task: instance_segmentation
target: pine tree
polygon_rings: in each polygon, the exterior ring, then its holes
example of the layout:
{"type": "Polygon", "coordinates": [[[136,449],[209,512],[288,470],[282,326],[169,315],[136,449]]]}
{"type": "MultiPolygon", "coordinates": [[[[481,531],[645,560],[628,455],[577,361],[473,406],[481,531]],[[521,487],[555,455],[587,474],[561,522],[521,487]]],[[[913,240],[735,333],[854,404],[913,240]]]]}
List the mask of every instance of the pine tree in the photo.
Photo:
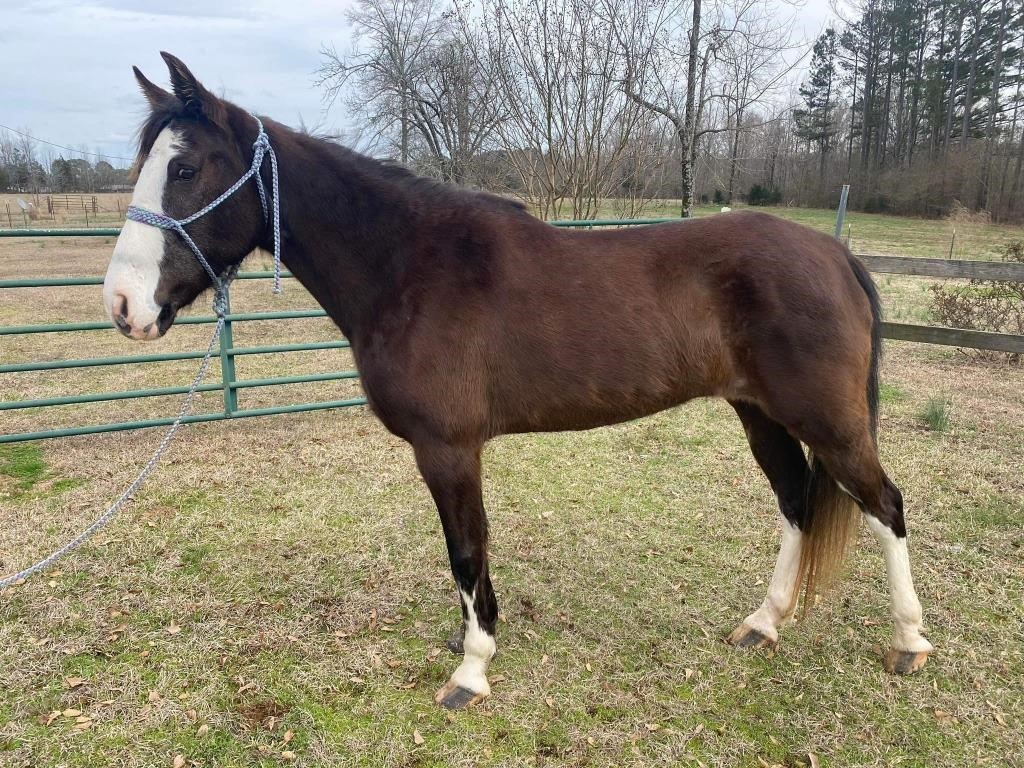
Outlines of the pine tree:
{"type": "Polygon", "coordinates": [[[795,136],[817,146],[819,155],[819,178],[824,181],[827,156],[831,152],[834,138],[839,130],[836,117],[839,77],[837,69],[837,36],[834,29],[828,28],[817,40],[814,46],[809,72],[809,78],[799,89],[805,104],[804,108],[795,109],[793,114],[796,123],[795,136]]]}

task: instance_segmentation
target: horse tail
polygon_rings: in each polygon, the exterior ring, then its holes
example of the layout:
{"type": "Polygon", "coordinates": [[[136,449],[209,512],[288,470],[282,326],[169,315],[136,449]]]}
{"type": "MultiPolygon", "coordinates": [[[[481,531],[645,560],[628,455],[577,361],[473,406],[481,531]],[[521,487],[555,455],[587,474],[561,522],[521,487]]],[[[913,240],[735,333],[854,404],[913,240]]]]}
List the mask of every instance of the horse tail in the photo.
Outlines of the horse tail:
{"type": "MultiPolygon", "coordinates": [[[[855,534],[860,517],[860,509],[853,497],[843,489],[829,473],[821,460],[811,452],[810,458],[811,470],[807,486],[807,514],[796,589],[803,585],[804,596],[803,609],[805,615],[813,606],[816,594],[824,592],[834,583],[855,534]]],[[[877,442],[877,432],[879,401],[879,368],[881,353],[881,304],[875,284],[861,261],[846,250],[849,265],[868,300],[871,314],[870,359],[866,388],[868,411],[868,428],[873,442],[877,442]]]]}
{"type": "Polygon", "coordinates": [[[867,383],[867,400],[869,411],[869,427],[873,440],[877,441],[877,433],[879,402],[879,371],[882,348],[882,316],[881,301],[875,284],[862,262],[847,250],[848,263],[869,302],[871,315],[871,339],[870,362],[867,383]]]}

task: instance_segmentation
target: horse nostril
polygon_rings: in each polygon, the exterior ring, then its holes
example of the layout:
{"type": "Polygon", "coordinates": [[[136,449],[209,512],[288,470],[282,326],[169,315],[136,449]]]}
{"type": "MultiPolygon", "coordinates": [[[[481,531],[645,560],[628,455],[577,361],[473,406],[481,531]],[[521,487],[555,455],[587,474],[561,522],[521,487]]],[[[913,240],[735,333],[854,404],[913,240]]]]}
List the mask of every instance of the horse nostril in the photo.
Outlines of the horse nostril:
{"type": "Polygon", "coordinates": [[[118,293],[115,297],[115,303],[113,309],[112,318],[115,325],[123,332],[130,332],[130,326],[127,320],[127,298],[118,293]]]}

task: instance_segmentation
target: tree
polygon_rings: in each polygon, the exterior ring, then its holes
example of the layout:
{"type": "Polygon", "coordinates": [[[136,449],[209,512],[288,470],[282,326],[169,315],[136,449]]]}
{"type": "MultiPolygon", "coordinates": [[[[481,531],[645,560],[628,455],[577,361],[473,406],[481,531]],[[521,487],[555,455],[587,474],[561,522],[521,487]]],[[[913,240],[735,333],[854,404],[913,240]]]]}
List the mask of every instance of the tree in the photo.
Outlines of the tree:
{"type": "Polygon", "coordinates": [[[814,45],[808,79],[800,88],[799,92],[804,101],[804,108],[795,109],[793,113],[796,124],[796,135],[801,139],[817,146],[819,155],[819,180],[824,183],[827,157],[832,149],[833,139],[838,132],[835,116],[838,79],[837,62],[837,36],[834,29],[828,28],[818,39],[814,45]]]}

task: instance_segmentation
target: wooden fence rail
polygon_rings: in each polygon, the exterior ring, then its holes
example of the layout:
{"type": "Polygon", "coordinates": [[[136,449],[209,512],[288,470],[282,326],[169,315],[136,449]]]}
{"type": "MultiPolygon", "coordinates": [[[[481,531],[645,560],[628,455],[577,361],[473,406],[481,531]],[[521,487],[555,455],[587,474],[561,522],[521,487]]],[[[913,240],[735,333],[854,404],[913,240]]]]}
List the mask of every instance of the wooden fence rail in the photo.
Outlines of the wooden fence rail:
{"type": "MultiPolygon", "coordinates": [[[[1010,262],[994,262],[889,256],[857,255],[872,273],[949,278],[994,280],[1024,283],[1024,263],[1010,262]]],[[[888,322],[883,322],[883,336],[888,339],[918,342],[1012,353],[1024,354],[1024,335],[1020,335],[971,330],[888,322]]]]}

